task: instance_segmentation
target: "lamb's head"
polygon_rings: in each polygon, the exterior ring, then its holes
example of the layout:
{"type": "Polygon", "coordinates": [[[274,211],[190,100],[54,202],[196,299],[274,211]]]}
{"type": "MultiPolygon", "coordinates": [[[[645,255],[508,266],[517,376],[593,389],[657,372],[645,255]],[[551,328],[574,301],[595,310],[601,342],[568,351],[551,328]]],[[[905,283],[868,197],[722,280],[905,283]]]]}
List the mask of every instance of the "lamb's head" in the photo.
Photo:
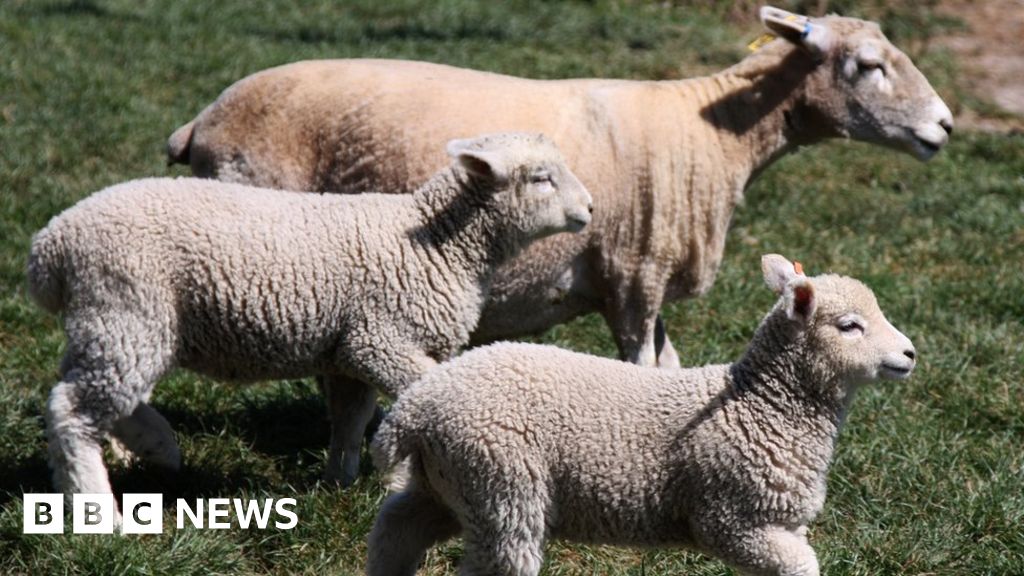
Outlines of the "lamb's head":
{"type": "Polygon", "coordinates": [[[545,135],[522,133],[499,133],[463,140],[454,140],[448,143],[447,149],[470,177],[471,185],[477,188],[477,192],[487,194],[492,205],[526,239],[534,239],[564,231],[580,231],[591,221],[592,199],[588,191],[571,171],[556,146],[545,135]]]}
{"type": "Polygon", "coordinates": [[[870,289],[858,280],[830,274],[813,277],[806,276],[784,257],[777,255],[767,255],[762,258],[762,269],[767,285],[781,296],[765,323],[779,323],[784,331],[778,338],[794,343],[793,352],[814,382],[844,389],[881,378],[902,379],[908,377],[915,365],[916,352],[910,340],[887,321],[870,289]]]}
{"type": "Polygon", "coordinates": [[[857,19],[834,16],[811,18],[764,6],[761,11],[762,21],[769,30],[792,44],[796,44],[815,65],[806,81],[803,105],[806,109],[806,122],[826,124],[828,134],[879,144],[910,153],[922,161],[930,159],[945,145],[953,127],[952,114],[925,77],[915,66],[907,55],[894,46],[883,34],[876,23],[857,19]]]}

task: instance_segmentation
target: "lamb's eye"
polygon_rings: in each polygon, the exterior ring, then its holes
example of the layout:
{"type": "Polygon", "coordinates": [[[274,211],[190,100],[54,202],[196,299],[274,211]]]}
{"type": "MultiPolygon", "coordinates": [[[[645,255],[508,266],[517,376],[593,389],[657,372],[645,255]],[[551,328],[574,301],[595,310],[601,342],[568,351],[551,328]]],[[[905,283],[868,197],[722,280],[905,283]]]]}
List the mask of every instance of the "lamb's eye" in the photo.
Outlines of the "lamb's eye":
{"type": "Polygon", "coordinates": [[[858,71],[861,75],[865,75],[875,70],[879,70],[885,76],[885,69],[884,65],[881,61],[871,60],[861,60],[857,62],[858,71]]]}
{"type": "Polygon", "coordinates": [[[531,175],[529,179],[530,183],[534,184],[549,183],[553,183],[552,179],[550,174],[545,172],[539,172],[531,175]]]}

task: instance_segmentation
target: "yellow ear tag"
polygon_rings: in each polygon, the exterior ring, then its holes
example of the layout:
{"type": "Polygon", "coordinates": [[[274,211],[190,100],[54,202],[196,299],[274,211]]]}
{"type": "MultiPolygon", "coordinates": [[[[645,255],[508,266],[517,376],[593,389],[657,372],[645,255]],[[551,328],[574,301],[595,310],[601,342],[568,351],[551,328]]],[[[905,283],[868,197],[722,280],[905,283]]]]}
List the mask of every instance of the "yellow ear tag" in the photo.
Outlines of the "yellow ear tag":
{"type": "Polygon", "coordinates": [[[803,268],[801,263],[797,261],[794,261],[794,265],[795,273],[798,275],[804,275],[804,273],[803,268]]]}
{"type": "Polygon", "coordinates": [[[758,50],[766,44],[770,42],[776,38],[776,36],[770,33],[765,33],[748,44],[747,48],[752,52],[754,52],[758,50]]]}
{"type": "MultiPolygon", "coordinates": [[[[771,33],[765,33],[747,45],[747,47],[752,53],[758,50],[766,44],[777,38],[778,37],[771,33]]],[[[791,14],[784,19],[791,22],[801,20],[802,17],[794,14],[791,14]]]]}

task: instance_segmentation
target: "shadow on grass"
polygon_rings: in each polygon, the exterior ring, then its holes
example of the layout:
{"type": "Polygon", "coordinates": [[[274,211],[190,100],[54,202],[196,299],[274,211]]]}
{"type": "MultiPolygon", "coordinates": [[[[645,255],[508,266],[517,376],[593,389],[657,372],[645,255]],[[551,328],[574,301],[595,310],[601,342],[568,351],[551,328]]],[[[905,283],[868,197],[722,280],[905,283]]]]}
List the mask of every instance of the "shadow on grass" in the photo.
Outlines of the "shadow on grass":
{"type": "Polygon", "coordinates": [[[8,503],[26,493],[44,493],[53,492],[50,472],[44,456],[42,454],[13,462],[0,460],[0,508],[5,507],[8,503]]]}
{"type": "Polygon", "coordinates": [[[125,21],[140,19],[135,16],[127,13],[113,12],[91,0],[72,0],[70,1],[41,4],[31,4],[21,9],[21,11],[44,17],[78,17],[82,16],[125,21]]]}
{"type": "MultiPolygon", "coordinates": [[[[234,408],[218,411],[214,407],[153,404],[155,408],[169,421],[184,451],[181,470],[172,471],[139,460],[126,464],[118,463],[107,455],[106,461],[114,493],[163,493],[166,501],[237,493],[247,490],[273,490],[286,484],[297,489],[311,488],[319,482],[323,471],[322,452],[327,448],[330,429],[322,399],[313,386],[280,384],[243,398],[234,408]]],[[[10,461],[0,460],[0,508],[23,493],[52,493],[51,476],[43,449],[28,457],[10,461]]],[[[368,457],[364,457],[361,467],[363,475],[373,470],[368,457]]]]}

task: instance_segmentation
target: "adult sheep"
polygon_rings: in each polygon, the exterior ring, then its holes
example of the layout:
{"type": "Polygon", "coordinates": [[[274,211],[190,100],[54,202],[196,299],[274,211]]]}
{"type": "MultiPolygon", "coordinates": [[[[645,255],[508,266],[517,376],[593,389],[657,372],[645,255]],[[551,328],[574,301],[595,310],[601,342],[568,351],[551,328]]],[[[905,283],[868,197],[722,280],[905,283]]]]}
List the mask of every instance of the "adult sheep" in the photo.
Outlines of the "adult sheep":
{"type": "Polygon", "coordinates": [[[803,276],[781,255],[763,258],[764,280],[780,297],[738,362],[678,370],[655,370],[546,346],[500,343],[470,351],[434,369],[404,392],[383,422],[373,443],[375,460],[383,470],[410,456],[412,483],[385,502],[369,539],[369,576],[412,576],[427,547],[462,532],[466,551],[460,574],[535,576],[541,568],[544,542],[549,538],[639,546],[685,545],[718,557],[746,574],[765,576],[818,576],[818,562],[805,534],[824,505],[827,475],[839,431],[857,387],[880,378],[905,379],[916,365],[913,343],[887,321],[870,289],[854,279],[833,275],[803,276]]]}
{"type": "Polygon", "coordinates": [[[501,134],[449,143],[454,161],[411,195],[366,194],[357,196],[297,194],[192,178],[135,180],[100,191],[53,218],[33,239],[27,272],[30,293],[47,311],[62,312],[67,344],[59,381],[51,391],[46,413],[50,458],[57,487],[67,493],[110,493],[99,440],[108,431],[135,453],[176,468],[180,454],[166,421],[146,403],[159,379],[177,366],[218,378],[244,381],[315,376],[323,377],[331,394],[332,442],[328,474],[339,474],[344,483],[355,479],[363,430],[373,412],[377,388],[392,396],[466,344],[481,310],[494,268],[538,237],[581,228],[590,221],[590,197],[549,140],[539,135],[501,134]]]}
{"type": "Polygon", "coordinates": [[[676,352],[664,336],[658,313],[663,302],[702,294],[711,287],[722,258],[730,219],[748,184],[775,160],[799,147],[837,136],[893,147],[927,161],[945,144],[952,127],[952,114],[911,60],[884,37],[876,23],[833,16],[811,19],[766,6],[760,13],[765,26],[780,37],[726,70],[708,77],[676,81],[575,80],[537,81],[420,62],[377,60],[306,61],[267,70],[239,81],[168,139],[169,161],[189,164],[196,175],[278,188],[352,193],[368,189],[410,191],[444,163],[438,143],[465,133],[506,130],[542,131],[552,137],[595,199],[597,214],[586,235],[552,238],[531,247],[499,271],[472,342],[479,343],[535,333],[589,312],[599,311],[607,321],[622,357],[642,365],[679,365],[676,352]]]}

